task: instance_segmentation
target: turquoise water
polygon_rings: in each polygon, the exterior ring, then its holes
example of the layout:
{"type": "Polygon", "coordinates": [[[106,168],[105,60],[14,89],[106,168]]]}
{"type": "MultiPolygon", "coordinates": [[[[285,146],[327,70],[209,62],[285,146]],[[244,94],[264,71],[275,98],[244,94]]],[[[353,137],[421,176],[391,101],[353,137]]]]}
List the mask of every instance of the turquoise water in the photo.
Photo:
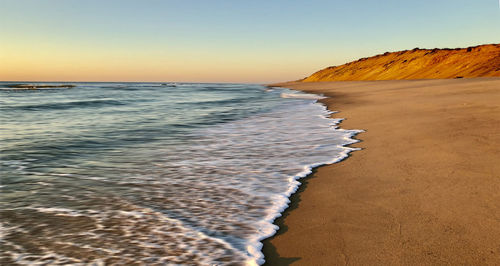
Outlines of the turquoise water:
{"type": "Polygon", "coordinates": [[[273,234],[277,228],[271,223],[287,205],[289,196],[298,186],[296,179],[307,174],[313,166],[340,160],[352,149],[342,146],[354,142],[350,137],[357,132],[335,129],[339,120],[327,119],[329,112],[314,100],[285,89],[269,89],[260,85],[238,84],[80,83],[70,88],[13,89],[0,82],[2,264],[16,263],[21,264],[41,263],[58,264],[78,263],[211,264],[259,264],[263,262],[260,240],[273,234]]]}

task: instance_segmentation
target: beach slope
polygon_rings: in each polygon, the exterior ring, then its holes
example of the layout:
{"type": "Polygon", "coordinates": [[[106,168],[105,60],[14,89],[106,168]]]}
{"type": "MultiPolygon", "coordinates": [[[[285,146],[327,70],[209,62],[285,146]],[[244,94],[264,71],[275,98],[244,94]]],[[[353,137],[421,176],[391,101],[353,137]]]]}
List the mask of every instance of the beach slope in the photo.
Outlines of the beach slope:
{"type": "Polygon", "coordinates": [[[500,262],[500,78],[478,78],[474,79],[326,82],[314,83],[297,82],[276,85],[308,92],[324,94],[329,97],[321,101],[331,110],[342,111],[333,115],[347,119],[340,126],[346,129],[362,129],[367,130],[356,137],[363,141],[352,146],[363,148],[351,154],[350,158],[339,163],[318,168],[314,174],[306,179],[307,188],[293,197],[292,208],[285,213],[278,235],[265,242],[264,251],[268,265],[282,265],[291,263],[295,265],[461,265],[494,265],[500,262]]]}
{"type": "Polygon", "coordinates": [[[467,78],[484,77],[500,77],[500,44],[490,44],[465,48],[447,49],[417,49],[395,52],[388,52],[368,58],[362,58],[356,61],[342,65],[329,67],[316,72],[302,81],[307,82],[330,81],[367,80],[394,80],[427,79],[467,78]]]}

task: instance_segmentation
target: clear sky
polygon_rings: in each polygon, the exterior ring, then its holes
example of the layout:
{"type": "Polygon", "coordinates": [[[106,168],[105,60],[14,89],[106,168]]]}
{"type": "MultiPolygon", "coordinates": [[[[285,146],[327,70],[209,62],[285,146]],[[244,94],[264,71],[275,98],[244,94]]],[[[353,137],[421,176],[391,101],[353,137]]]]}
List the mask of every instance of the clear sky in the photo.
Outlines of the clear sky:
{"type": "Polygon", "coordinates": [[[322,68],[389,51],[423,48],[463,47],[488,43],[500,43],[500,9],[498,0],[305,0],[126,0],[0,0],[0,80],[63,81],[181,81],[204,82],[267,82],[293,80],[304,77],[322,68]]]}

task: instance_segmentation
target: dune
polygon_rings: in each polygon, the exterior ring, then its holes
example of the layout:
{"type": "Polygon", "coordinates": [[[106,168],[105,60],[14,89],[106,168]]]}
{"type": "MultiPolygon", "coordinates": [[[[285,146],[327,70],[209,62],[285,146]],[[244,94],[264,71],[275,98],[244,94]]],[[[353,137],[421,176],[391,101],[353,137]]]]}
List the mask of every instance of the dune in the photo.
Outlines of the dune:
{"type": "Polygon", "coordinates": [[[303,184],[297,193],[292,196],[290,206],[275,223],[281,227],[276,235],[264,241],[263,251],[268,265],[497,265],[500,261],[500,184],[498,159],[500,150],[497,144],[500,140],[500,43],[459,49],[417,49],[388,53],[321,70],[302,80],[272,85],[326,96],[320,101],[333,111],[341,111],[331,116],[345,118],[340,127],[348,129],[362,129],[366,131],[356,137],[362,141],[351,146],[361,149],[342,162],[317,168],[313,174],[303,180],[303,184]]]}
{"type": "Polygon", "coordinates": [[[355,81],[378,80],[396,80],[429,79],[469,78],[482,77],[500,77],[500,44],[489,44],[465,48],[447,49],[417,49],[395,52],[388,52],[368,58],[362,58],[356,61],[337,66],[329,67],[316,72],[302,80],[302,82],[335,81],[355,81]]]}

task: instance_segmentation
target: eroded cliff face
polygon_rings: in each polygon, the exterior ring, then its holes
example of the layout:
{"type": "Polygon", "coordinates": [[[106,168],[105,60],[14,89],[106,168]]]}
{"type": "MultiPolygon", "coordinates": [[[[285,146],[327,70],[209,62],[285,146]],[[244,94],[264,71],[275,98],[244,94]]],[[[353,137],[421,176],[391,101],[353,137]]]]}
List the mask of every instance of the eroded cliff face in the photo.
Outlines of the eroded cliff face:
{"type": "Polygon", "coordinates": [[[448,49],[417,49],[382,54],[367,58],[363,58],[343,65],[325,68],[302,80],[304,82],[329,81],[366,80],[390,80],[413,79],[437,79],[460,78],[487,77],[500,77],[500,44],[490,44],[466,48],[448,49]]]}

